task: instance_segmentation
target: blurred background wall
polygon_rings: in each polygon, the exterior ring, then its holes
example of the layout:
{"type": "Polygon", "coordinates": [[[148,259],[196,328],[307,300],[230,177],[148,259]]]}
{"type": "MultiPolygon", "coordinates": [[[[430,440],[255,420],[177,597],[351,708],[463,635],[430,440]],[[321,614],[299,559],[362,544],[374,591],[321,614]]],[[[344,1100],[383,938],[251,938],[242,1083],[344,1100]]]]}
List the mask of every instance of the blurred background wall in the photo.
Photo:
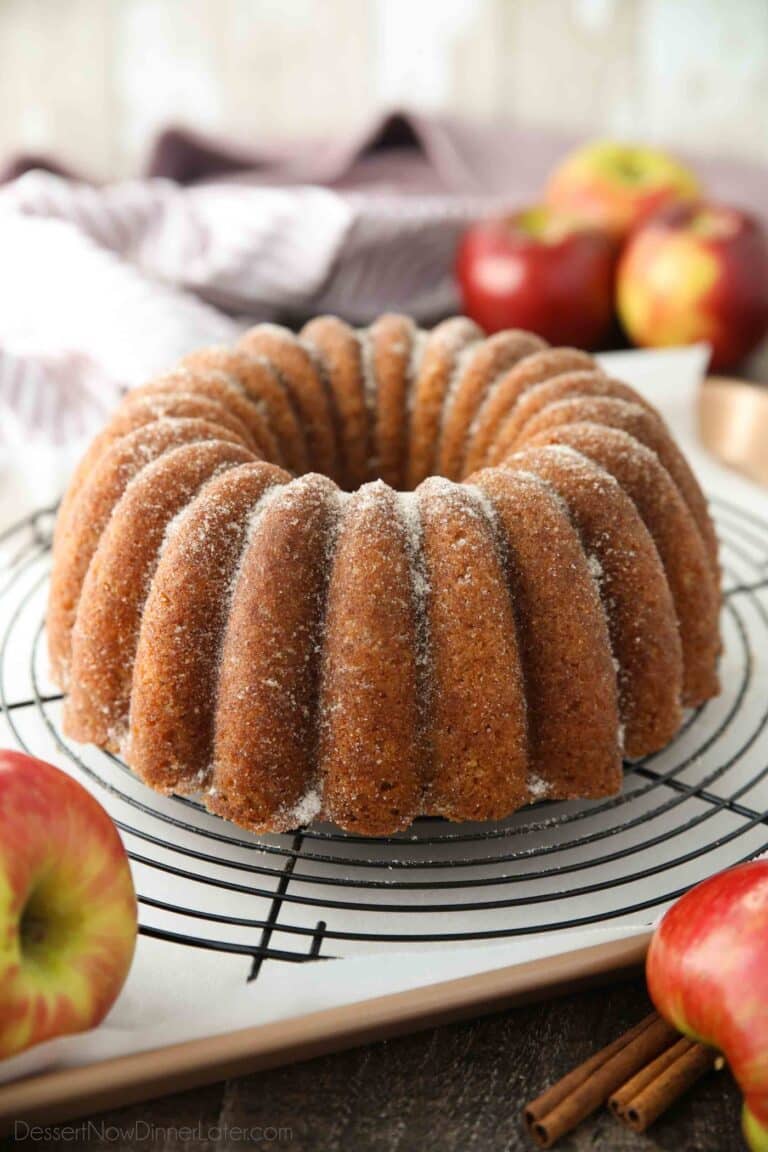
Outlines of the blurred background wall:
{"type": "Polygon", "coordinates": [[[136,173],[156,128],[175,122],[252,143],[265,138],[342,132],[357,127],[378,110],[398,105],[486,118],[512,117],[529,124],[641,138],[698,151],[768,160],[768,3],[764,0],[0,0],[0,161],[19,151],[49,152],[97,179],[136,173]]]}

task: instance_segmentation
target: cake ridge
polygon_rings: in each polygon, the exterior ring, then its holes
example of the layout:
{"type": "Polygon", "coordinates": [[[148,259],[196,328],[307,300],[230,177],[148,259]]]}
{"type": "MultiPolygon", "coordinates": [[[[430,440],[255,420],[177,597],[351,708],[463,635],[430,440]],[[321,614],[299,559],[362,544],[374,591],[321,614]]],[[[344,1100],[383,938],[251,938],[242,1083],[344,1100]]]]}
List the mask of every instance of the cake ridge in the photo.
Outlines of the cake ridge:
{"type": "Polygon", "coordinates": [[[395,314],[384,314],[367,329],[367,339],[371,352],[370,370],[375,378],[375,412],[372,419],[372,442],[375,464],[370,470],[397,490],[401,489],[409,422],[408,405],[412,387],[412,378],[417,332],[411,320],[395,314]]]}
{"type": "Polygon", "coordinates": [[[467,434],[462,465],[465,475],[492,463],[491,450],[503,437],[507,419],[524,391],[533,387],[544,379],[554,379],[563,374],[581,368],[599,372],[598,366],[588,354],[570,348],[555,349],[545,348],[524,357],[495,380],[475,414],[467,434]]]}
{"type": "Polygon", "coordinates": [[[277,829],[319,789],[318,760],[318,705],[322,638],[320,631],[325,612],[328,568],[344,498],[328,478],[313,473],[277,487],[253,526],[249,544],[244,548],[220,655],[212,785],[209,807],[246,823],[260,820],[265,827],[275,824],[277,829]]]}
{"type": "Polygon", "coordinates": [[[221,640],[226,624],[229,593],[246,544],[251,512],[269,489],[290,479],[289,475],[273,465],[256,461],[237,466],[215,479],[191,503],[161,557],[150,587],[140,631],[129,714],[128,756],[142,778],[160,791],[197,791],[210,780],[221,640]]]}
{"type": "Polygon", "coordinates": [[[239,437],[227,428],[198,418],[169,419],[164,417],[153,423],[139,426],[124,434],[103,437],[100,447],[95,440],[90,469],[75,471],[70,489],[62,501],[54,533],[53,556],[47,626],[52,672],[64,688],[68,685],[71,637],[83,584],[94,553],[116,505],[131,479],[168,448],[183,442],[215,439],[243,445],[239,437]]]}
{"type": "Polygon", "coordinates": [[[279,448],[282,461],[291,471],[303,471],[308,463],[305,437],[294,401],[276,369],[266,357],[245,350],[224,345],[213,345],[189,354],[182,359],[181,365],[200,377],[220,372],[238,385],[260,418],[264,420],[279,448]]]}
{"type": "Polygon", "coordinates": [[[507,577],[517,628],[526,693],[529,749],[528,776],[549,781],[548,796],[563,799],[579,795],[602,795],[619,787],[620,763],[617,735],[619,724],[617,685],[605,604],[589,570],[587,556],[565,500],[547,480],[523,467],[519,470],[484,469],[472,478],[490,497],[505,534],[507,577]],[[583,744],[584,730],[591,734],[587,745],[583,744]]]}
{"type": "Polygon", "coordinates": [[[235,445],[215,440],[195,442],[171,448],[132,478],[121,497],[100,540],[84,580],[72,635],[72,689],[64,707],[68,731],[82,741],[103,742],[113,751],[122,749],[129,719],[130,685],[136,653],[142,610],[162,554],[192,501],[211,480],[233,466],[247,462],[251,454],[235,445]]]}
{"type": "Polygon", "coordinates": [[[627,728],[627,754],[643,755],[647,748],[668,743],[682,722],[682,654],[676,617],[667,580],[656,547],[635,506],[612,475],[566,444],[525,448],[507,463],[515,467],[518,460],[544,474],[564,497],[587,554],[595,553],[604,572],[600,588],[608,619],[612,652],[619,664],[618,677],[621,719],[627,728]]]}
{"type": "Polygon", "coordinates": [[[545,343],[531,334],[514,329],[497,333],[484,341],[479,341],[470,347],[460,373],[454,380],[445,400],[439,434],[436,457],[439,471],[455,479],[461,479],[469,430],[478,409],[487,393],[498,379],[528,353],[543,349],[545,343]]]}
{"type": "Polygon", "coordinates": [[[332,468],[335,452],[332,423],[329,417],[329,401],[324,383],[303,341],[288,329],[275,324],[258,325],[247,331],[240,339],[238,346],[248,351],[260,352],[278,374],[298,413],[306,440],[308,470],[315,468],[327,472],[332,468]]]}

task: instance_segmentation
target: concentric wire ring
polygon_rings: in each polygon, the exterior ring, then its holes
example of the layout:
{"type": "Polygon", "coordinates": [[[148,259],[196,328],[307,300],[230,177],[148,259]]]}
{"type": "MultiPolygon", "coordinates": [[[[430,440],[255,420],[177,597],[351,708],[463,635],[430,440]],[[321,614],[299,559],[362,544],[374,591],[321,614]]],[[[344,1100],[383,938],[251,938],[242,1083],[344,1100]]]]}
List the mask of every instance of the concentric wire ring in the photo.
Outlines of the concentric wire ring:
{"type": "Polygon", "coordinates": [[[494,825],[453,825],[422,819],[408,833],[384,839],[355,837],[328,826],[313,827],[292,836],[252,836],[206,813],[193,799],[159,797],[144,787],[116,756],[69,742],[60,728],[61,698],[46,685],[43,611],[46,591],[49,513],[40,513],[0,536],[0,714],[10,743],[61,763],[97,793],[119,826],[134,864],[144,932],[168,940],[261,958],[304,960],[323,955],[505,938],[619,919],[637,923],[710,872],[768,849],[768,692],[761,683],[760,653],[768,650],[768,523],[726,502],[715,501],[726,583],[723,623],[726,641],[723,696],[690,714],[674,743],[662,752],[627,765],[623,795],[605,801],[540,805],[494,825]]]}

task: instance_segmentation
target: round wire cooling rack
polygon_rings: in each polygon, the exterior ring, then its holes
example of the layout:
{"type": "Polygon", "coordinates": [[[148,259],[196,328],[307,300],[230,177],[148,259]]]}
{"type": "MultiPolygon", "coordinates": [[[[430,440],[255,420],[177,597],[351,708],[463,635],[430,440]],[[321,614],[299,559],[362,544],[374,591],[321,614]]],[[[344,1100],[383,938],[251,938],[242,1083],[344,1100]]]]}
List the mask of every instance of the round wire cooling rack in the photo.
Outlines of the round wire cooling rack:
{"type": "Polygon", "coordinates": [[[597,802],[554,802],[527,809],[500,823],[452,825],[439,820],[421,819],[406,833],[384,839],[350,836],[329,825],[315,825],[291,835],[253,836],[210,814],[190,798],[156,796],[116,757],[98,749],[76,745],[64,736],[60,724],[62,697],[48,681],[44,633],[52,511],[39,512],[0,535],[0,743],[52,760],[76,776],[99,797],[119,827],[133,864],[143,933],[169,941],[254,957],[253,975],[265,958],[296,961],[364,952],[438,947],[612,922],[642,923],[696,882],[722,868],[768,849],[768,522],[723,500],[714,500],[724,573],[722,695],[689,714],[675,741],[662,752],[626,765],[622,795],[597,802]]]}

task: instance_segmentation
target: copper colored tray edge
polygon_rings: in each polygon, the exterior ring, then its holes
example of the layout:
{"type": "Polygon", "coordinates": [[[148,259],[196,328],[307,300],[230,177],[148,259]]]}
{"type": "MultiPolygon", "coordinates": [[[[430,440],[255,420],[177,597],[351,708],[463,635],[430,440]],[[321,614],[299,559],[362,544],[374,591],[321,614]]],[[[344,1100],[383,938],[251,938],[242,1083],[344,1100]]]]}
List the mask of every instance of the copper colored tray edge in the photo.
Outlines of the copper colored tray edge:
{"type": "Polygon", "coordinates": [[[698,409],[698,432],[704,447],[721,462],[761,484],[768,485],[768,389],[736,379],[709,376],[700,390],[698,409]]]}
{"type": "Polygon", "coordinates": [[[565,954],[477,974],[280,1021],[109,1060],[83,1067],[55,1070],[0,1087],[0,1136],[12,1131],[14,1119],[31,1124],[58,1123],[226,1079],[496,1011],[509,1006],[572,992],[576,988],[629,976],[643,964],[651,932],[631,938],[595,945],[565,954]]]}

